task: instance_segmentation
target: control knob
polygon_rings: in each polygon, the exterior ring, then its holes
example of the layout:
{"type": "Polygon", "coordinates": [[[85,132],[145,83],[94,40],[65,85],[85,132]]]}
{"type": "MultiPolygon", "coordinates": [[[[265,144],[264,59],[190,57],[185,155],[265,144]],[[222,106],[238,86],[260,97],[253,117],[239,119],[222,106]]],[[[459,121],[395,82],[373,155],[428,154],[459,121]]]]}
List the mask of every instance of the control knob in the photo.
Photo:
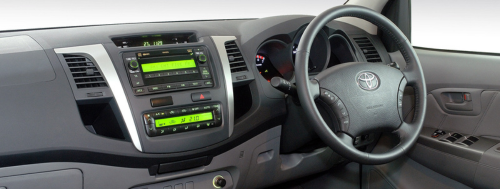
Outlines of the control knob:
{"type": "Polygon", "coordinates": [[[203,64],[207,62],[207,58],[206,55],[202,54],[200,54],[199,56],[198,54],[198,59],[199,63],[203,64]]]}
{"type": "Polygon", "coordinates": [[[139,66],[139,64],[137,60],[131,60],[128,65],[129,69],[132,70],[137,70],[139,66]]]}

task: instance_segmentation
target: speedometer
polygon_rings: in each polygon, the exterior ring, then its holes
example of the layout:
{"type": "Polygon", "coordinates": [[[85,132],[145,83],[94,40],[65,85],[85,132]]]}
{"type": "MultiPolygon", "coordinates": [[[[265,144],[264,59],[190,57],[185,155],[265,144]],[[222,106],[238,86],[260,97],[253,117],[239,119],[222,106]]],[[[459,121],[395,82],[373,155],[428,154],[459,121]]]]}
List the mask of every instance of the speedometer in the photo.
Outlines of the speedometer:
{"type": "MultiPolygon", "coordinates": [[[[328,38],[325,32],[321,30],[316,36],[311,47],[309,58],[308,69],[309,73],[316,73],[320,72],[325,69],[329,60],[330,56],[330,43],[328,43],[328,38]]],[[[294,63],[297,51],[298,45],[302,36],[304,29],[302,29],[296,36],[293,41],[292,52],[292,59],[294,63]]]]}

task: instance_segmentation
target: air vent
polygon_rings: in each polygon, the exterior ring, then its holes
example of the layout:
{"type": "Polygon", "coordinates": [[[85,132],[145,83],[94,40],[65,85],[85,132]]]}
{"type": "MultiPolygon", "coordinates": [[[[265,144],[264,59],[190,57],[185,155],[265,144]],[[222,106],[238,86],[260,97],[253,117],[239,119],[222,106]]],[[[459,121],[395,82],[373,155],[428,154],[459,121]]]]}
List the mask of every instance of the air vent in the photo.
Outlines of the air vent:
{"type": "Polygon", "coordinates": [[[367,37],[360,37],[358,38],[354,38],[354,41],[357,43],[365,57],[368,62],[382,62],[382,60],[376,49],[371,42],[367,37]]]}
{"type": "Polygon", "coordinates": [[[230,65],[231,73],[241,72],[244,71],[248,71],[246,64],[240,51],[235,41],[229,41],[225,43],[225,46],[230,65]]]}
{"type": "Polygon", "coordinates": [[[95,65],[90,59],[80,55],[68,55],[63,55],[74,80],[78,89],[84,88],[107,87],[106,81],[104,79],[102,75],[98,69],[95,65]]]}

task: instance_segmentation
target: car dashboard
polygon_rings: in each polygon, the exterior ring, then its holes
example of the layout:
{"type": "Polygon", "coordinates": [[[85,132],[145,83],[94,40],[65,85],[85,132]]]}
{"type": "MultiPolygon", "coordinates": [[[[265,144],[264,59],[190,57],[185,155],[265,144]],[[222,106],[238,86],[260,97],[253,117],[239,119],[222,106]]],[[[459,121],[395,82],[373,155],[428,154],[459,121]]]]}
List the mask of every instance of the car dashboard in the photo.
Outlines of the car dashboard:
{"type": "MultiPolygon", "coordinates": [[[[312,150],[302,150],[315,138],[297,137],[307,123],[303,116],[289,96],[271,86],[271,78],[278,77],[294,83],[294,65],[296,48],[307,25],[315,17],[291,15],[257,19],[140,23],[8,31],[0,33],[0,57],[3,68],[0,75],[0,101],[2,105],[0,142],[0,179],[17,177],[8,181],[14,186],[30,187],[38,179],[65,180],[64,184],[52,181],[46,188],[207,188],[220,187],[227,188],[264,187],[324,170],[344,160],[325,145],[314,146],[312,150]]],[[[312,46],[308,73],[312,77],[322,71],[339,64],[358,61],[386,64],[391,61],[380,39],[355,26],[339,21],[332,21],[324,27],[316,37],[312,46]]]]}

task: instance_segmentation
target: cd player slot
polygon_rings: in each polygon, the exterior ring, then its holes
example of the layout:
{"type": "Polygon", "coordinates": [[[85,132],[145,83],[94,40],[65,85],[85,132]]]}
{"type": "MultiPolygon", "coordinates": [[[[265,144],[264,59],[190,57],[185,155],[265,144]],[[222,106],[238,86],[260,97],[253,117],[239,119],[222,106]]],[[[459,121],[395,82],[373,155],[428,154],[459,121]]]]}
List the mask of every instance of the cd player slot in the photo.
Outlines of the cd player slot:
{"type": "Polygon", "coordinates": [[[189,54],[185,54],[183,55],[165,55],[161,56],[147,57],[143,57],[139,59],[142,64],[149,63],[153,63],[157,62],[157,59],[163,60],[167,60],[167,61],[171,60],[175,60],[179,59],[182,60],[193,59],[193,56],[189,54]]]}

